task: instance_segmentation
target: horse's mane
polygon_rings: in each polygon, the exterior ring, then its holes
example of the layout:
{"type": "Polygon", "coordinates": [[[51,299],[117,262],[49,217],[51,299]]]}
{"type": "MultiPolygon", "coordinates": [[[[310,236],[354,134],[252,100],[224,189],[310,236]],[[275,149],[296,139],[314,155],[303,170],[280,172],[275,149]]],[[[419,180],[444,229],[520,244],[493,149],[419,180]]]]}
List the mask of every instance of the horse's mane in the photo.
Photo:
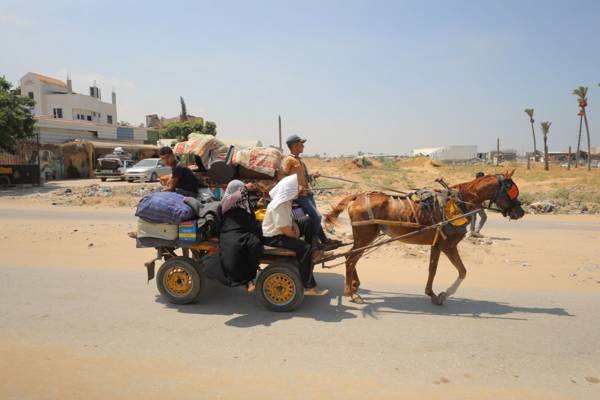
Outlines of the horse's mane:
{"type": "Polygon", "coordinates": [[[486,186],[487,182],[483,182],[491,179],[489,178],[494,178],[494,182],[496,182],[496,175],[489,174],[479,178],[473,179],[473,180],[457,184],[452,186],[452,188],[458,190],[461,194],[469,196],[478,197],[481,193],[481,188],[486,186]]]}

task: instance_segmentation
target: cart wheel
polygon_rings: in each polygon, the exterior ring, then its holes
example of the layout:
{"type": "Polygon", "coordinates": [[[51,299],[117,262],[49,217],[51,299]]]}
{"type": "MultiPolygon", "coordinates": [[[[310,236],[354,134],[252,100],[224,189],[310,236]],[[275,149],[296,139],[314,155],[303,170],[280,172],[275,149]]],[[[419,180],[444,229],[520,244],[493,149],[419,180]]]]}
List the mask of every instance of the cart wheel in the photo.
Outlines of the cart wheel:
{"type": "Polygon", "coordinates": [[[293,266],[279,265],[270,265],[261,272],[257,280],[257,286],[256,290],[260,303],[271,311],[282,312],[292,311],[302,303],[304,296],[304,288],[299,274],[293,266]]]}
{"type": "Polygon", "coordinates": [[[0,176],[0,187],[4,188],[10,186],[11,182],[10,178],[7,176],[0,176]]]}
{"type": "Polygon", "coordinates": [[[158,272],[156,281],[158,290],[165,299],[171,303],[178,304],[188,304],[194,301],[199,295],[204,283],[204,278],[199,271],[191,259],[183,257],[173,257],[163,263],[158,272]]]}

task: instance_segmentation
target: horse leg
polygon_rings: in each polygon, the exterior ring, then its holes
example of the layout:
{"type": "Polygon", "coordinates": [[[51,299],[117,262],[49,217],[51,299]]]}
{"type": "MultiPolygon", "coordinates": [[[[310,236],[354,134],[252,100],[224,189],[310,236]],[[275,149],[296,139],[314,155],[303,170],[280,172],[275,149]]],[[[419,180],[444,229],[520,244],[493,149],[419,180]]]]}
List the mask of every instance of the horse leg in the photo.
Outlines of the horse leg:
{"type": "Polygon", "coordinates": [[[458,252],[457,243],[454,243],[447,248],[443,250],[448,258],[458,271],[458,277],[452,285],[447,288],[445,292],[441,292],[438,297],[440,304],[441,304],[448,298],[455,293],[465,278],[467,273],[466,269],[458,252]]]}
{"type": "Polygon", "coordinates": [[[346,263],[346,267],[345,286],[344,295],[351,297],[351,301],[359,304],[363,302],[361,296],[357,294],[359,283],[357,277],[356,269],[356,265],[361,256],[362,256],[363,252],[357,252],[347,257],[346,263]]]}
{"type": "Polygon", "coordinates": [[[360,286],[360,281],[357,273],[357,269],[355,268],[354,267],[353,282],[353,287],[357,288],[355,289],[357,290],[360,286]]]}
{"type": "Polygon", "coordinates": [[[428,277],[426,286],[425,290],[425,294],[431,298],[432,303],[437,305],[441,305],[438,297],[434,292],[432,287],[433,283],[437,270],[440,254],[440,250],[439,245],[431,246],[430,256],[428,277]]]}
{"type": "MultiPolygon", "coordinates": [[[[360,295],[356,294],[360,283],[356,270],[356,265],[365,251],[360,251],[347,256],[346,257],[346,271],[344,295],[351,297],[351,301],[357,303],[362,303],[363,301],[360,295]]],[[[376,238],[379,227],[376,225],[370,225],[372,226],[353,227],[353,235],[354,241],[353,250],[369,245],[376,238]]]]}

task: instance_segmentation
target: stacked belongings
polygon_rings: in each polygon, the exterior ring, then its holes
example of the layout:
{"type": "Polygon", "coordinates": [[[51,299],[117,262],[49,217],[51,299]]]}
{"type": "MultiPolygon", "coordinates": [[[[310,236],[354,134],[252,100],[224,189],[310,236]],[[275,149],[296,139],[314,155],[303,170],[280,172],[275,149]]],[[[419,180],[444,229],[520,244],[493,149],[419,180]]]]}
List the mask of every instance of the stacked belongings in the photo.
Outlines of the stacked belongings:
{"type": "Polygon", "coordinates": [[[227,147],[222,142],[211,135],[195,133],[190,133],[187,141],[177,143],[174,148],[175,155],[182,155],[186,154],[198,156],[201,160],[203,166],[208,169],[212,158],[218,157],[218,154],[227,151],[227,147]]]}
{"type": "Polygon", "coordinates": [[[216,202],[201,204],[197,199],[170,192],[151,193],[140,200],[135,214],[138,218],[137,247],[170,247],[174,248],[201,242],[218,234],[219,226],[219,210],[220,204],[216,202]]]}
{"type": "Polygon", "coordinates": [[[238,166],[240,178],[261,179],[269,179],[278,178],[277,174],[280,170],[283,155],[280,150],[275,148],[266,148],[257,147],[249,149],[240,149],[234,152],[232,161],[234,165],[238,166]]]}

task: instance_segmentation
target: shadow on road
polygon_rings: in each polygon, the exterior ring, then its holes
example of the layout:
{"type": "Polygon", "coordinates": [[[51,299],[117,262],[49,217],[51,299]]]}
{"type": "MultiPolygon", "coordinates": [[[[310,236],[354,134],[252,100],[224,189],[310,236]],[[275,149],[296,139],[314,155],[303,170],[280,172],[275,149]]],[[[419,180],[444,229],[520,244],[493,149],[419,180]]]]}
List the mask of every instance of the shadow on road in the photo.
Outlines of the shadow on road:
{"type": "Polygon", "coordinates": [[[363,316],[370,316],[376,319],[378,314],[393,313],[435,315],[457,317],[465,317],[487,319],[527,320],[526,314],[543,314],[565,317],[574,317],[564,308],[557,307],[551,308],[515,306],[502,302],[456,298],[452,297],[442,306],[433,305],[427,296],[402,293],[383,292],[364,290],[361,295],[365,301],[365,306],[361,309],[363,316]]]}
{"type": "MultiPolygon", "coordinates": [[[[304,302],[298,310],[288,313],[277,313],[266,310],[258,302],[255,294],[249,294],[239,288],[227,288],[212,279],[208,281],[197,303],[189,305],[176,305],[165,302],[160,296],[156,295],[156,302],[183,313],[206,315],[216,315],[233,316],[224,324],[241,328],[257,326],[268,326],[275,322],[295,318],[307,318],[322,322],[333,323],[362,316],[376,319],[385,314],[413,314],[492,319],[527,320],[526,314],[542,314],[558,316],[574,316],[562,308],[522,307],[500,302],[459,298],[451,298],[442,306],[433,305],[428,296],[402,293],[364,290],[359,291],[366,304],[356,304],[344,305],[342,299],[344,275],[332,273],[317,273],[316,277],[320,285],[329,289],[329,294],[322,297],[305,297],[304,302]]],[[[345,304],[350,302],[345,298],[345,304]]]]}
{"type": "Polygon", "coordinates": [[[341,296],[336,295],[343,293],[343,285],[344,279],[343,275],[331,273],[320,273],[316,275],[318,284],[329,289],[328,295],[320,297],[305,297],[303,303],[298,310],[288,313],[278,313],[269,311],[263,308],[258,302],[255,294],[249,294],[239,288],[228,288],[213,280],[209,280],[196,304],[186,305],[176,305],[165,302],[159,295],[155,300],[169,308],[176,309],[180,312],[184,313],[210,315],[230,315],[235,317],[226,322],[226,325],[242,328],[256,326],[270,326],[273,322],[295,318],[308,318],[324,322],[339,322],[345,319],[357,318],[360,311],[360,306],[350,307],[342,304],[341,296]]]}

